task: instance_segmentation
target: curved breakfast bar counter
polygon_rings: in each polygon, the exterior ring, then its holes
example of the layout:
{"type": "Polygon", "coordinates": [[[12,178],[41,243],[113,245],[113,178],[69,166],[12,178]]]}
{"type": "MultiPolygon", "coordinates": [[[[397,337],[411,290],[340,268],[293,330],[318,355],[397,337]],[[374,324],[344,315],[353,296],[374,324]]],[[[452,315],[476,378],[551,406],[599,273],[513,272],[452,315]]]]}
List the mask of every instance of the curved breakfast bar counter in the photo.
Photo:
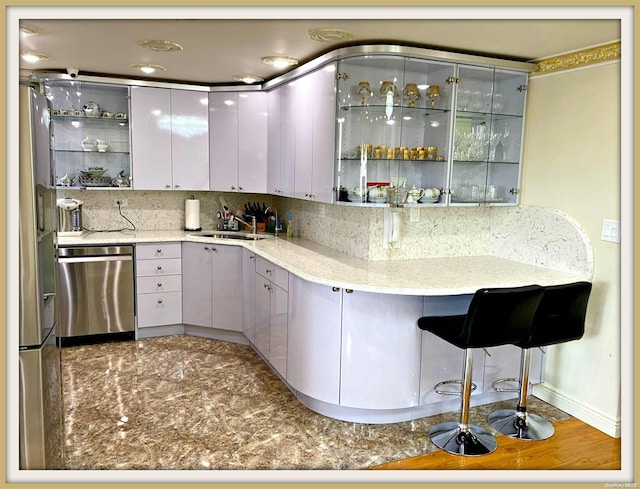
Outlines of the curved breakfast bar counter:
{"type": "MultiPolygon", "coordinates": [[[[490,256],[467,256],[388,261],[366,261],[309,241],[268,236],[261,240],[251,241],[204,237],[185,231],[142,231],[136,232],[101,233],[59,238],[59,246],[124,243],[189,242],[239,246],[289,272],[285,368],[280,367],[252,344],[301,402],[314,411],[335,418],[353,422],[382,423],[403,421],[457,409],[460,397],[435,393],[433,387],[438,381],[459,378],[462,358],[461,352],[415,326],[417,319],[426,313],[464,313],[473,292],[482,287],[511,287],[529,284],[551,285],[591,279],[586,274],[568,273],[490,256]]],[[[472,398],[472,404],[481,404],[516,397],[516,393],[496,393],[490,386],[497,378],[517,377],[520,355],[518,348],[506,346],[489,349],[490,357],[481,350],[474,353],[474,382],[479,385],[472,398]]],[[[531,381],[542,381],[544,366],[543,352],[533,361],[531,381]]],[[[184,332],[198,335],[198,328],[184,332]]]]}

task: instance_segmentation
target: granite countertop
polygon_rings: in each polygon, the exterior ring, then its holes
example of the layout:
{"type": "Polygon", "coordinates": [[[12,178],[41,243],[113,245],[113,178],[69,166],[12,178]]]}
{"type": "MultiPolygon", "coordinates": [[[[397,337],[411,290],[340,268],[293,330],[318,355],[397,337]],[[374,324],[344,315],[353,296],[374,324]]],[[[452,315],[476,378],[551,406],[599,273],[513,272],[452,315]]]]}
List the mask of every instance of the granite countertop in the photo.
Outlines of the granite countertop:
{"type": "Polygon", "coordinates": [[[194,236],[195,233],[178,230],[160,231],[108,232],[97,232],[71,237],[58,237],[58,246],[168,242],[183,241],[221,244],[246,248],[303,279],[325,285],[364,291],[395,294],[432,296],[470,294],[483,287],[513,287],[531,284],[552,285],[590,279],[585,276],[517,262],[490,256],[469,256],[432,258],[409,260],[366,261],[306,240],[266,235],[265,239],[253,241],[235,240],[194,236]]]}

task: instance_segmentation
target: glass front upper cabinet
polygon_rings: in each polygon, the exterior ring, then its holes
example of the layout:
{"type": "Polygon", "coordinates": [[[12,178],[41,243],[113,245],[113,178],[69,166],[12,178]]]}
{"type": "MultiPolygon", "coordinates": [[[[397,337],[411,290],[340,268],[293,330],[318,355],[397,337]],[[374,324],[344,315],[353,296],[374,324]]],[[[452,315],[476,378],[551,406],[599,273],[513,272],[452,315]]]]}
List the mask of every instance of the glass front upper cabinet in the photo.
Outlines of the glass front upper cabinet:
{"type": "Polygon", "coordinates": [[[100,187],[129,187],[131,171],[129,116],[129,87],[125,85],[117,85],[87,82],[53,80],[45,83],[45,94],[51,102],[51,109],[53,152],[56,186],[81,188],[100,187]]]}
{"type": "Polygon", "coordinates": [[[452,116],[454,84],[446,82],[454,76],[455,65],[451,63],[432,61],[394,55],[353,56],[338,62],[337,87],[336,173],[335,178],[337,202],[373,205],[379,204],[430,205],[446,202],[446,195],[440,193],[447,185],[449,161],[450,123],[452,116]]]}
{"type": "Polygon", "coordinates": [[[520,173],[521,144],[523,133],[523,119],[525,106],[527,73],[480,67],[458,66],[458,75],[454,80],[457,87],[452,166],[450,182],[448,192],[451,204],[476,204],[480,203],[499,204],[516,204],[518,200],[520,173]]]}

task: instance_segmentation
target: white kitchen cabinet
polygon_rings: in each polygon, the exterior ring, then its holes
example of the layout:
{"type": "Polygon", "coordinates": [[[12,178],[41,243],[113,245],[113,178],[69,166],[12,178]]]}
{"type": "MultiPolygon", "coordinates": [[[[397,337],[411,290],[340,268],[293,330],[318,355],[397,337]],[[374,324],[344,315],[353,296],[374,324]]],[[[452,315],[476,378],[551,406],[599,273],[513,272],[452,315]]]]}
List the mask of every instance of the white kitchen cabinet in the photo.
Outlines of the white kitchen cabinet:
{"type": "Polygon", "coordinates": [[[180,243],[136,244],[136,272],[137,328],[182,324],[182,310],[181,247],[180,243]]]}
{"type": "Polygon", "coordinates": [[[294,197],[294,165],[295,161],[296,113],[298,109],[294,96],[295,84],[284,84],[268,92],[268,108],[269,112],[268,129],[267,191],[275,195],[290,197],[294,197]]]}
{"type": "Polygon", "coordinates": [[[209,111],[210,171],[210,190],[247,192],[250,193],[267,193],[267,136],[268,126],[267,92],[211,92],[209,96],[210,113],[209,111]]]}
{"type": "Polygon", "coordinates": [[[133,86],[131,90],[131,135],[133,188],[137,190],[209,190],[209,140],[208,117],[208,97],[206,93],[195,91],[133,86]]]}
{"type": "Polygon", "coordinates": [[[351,291],[343,289],[342,318],[342,331],[340,371],[340,405],[355,408],[398,409],[418,406],[420,359],[420,331],[417,325],[417,319],[421,316],[423,308],[423,297],[371,293],[359,291],[351,291]]]}
{"type": "Polygon", "coordinates": [[[253,252],[243,247],[242,255],[242,331],[251,344],[255,344],[256,312],[256,254],[253,252]]]}
{"type": "Polygon", "coordinates": [[[273,367],[285,379],[287,375],[287,359],[288,343],[287,339],[288,323],[288,286],[289,274],[283,269],[260,257],[256,257],[256,271],[255,288],[256,310],[254,345],[273,367]]]}
{"type": "Polygon", "coordinates": [[[340,391],[341,323],[342,295],[340,290],[324,285],[312,283],[291,274],[289,288],[289,314],[287,368],[287,381],[293,388],[314,399],[328,403],[339,405],[340,391]]]}
{"type": "Polygon", "coordinates": [[[183,247],[183,323],[191,325],[209,327],[232,331],[242,331],[242,251],[241,247],[214,244],[192,243],[184,242],[183,247]]]}
{"type": "Polygon", "coordinates": [[[284,88],[280,87],[270,91],[267,94],[268,119],[267,144],[267,192],[271,194],[278,195],[283,193],[281,183],[281,121],[281,93],[284,88]]]}
{"type": "Polygon", "coordinates": [[[295,128],[296,132],[295,143],[295,176],[294,193],[295,197],[330,203],[333,201],[334,154],[335,136],[335,64],[332,63],[296,80],[294,86],[294,97],[297,107],[295,128]]]}

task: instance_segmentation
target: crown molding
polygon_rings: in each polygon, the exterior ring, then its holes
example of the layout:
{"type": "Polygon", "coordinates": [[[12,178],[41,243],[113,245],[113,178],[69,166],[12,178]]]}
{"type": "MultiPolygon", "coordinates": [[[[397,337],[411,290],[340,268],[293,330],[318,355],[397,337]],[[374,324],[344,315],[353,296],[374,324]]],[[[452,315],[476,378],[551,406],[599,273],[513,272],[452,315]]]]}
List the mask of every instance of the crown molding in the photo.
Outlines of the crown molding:
{"type": "Polygon", "coordinates": [[[616,60],[621,58],[621,42],[618,41],[583,50],[557,56],[536,61],[538,65],[538,70],[532,73],[531,76],[537,76],[554,72],[573,69],[583,67],[588,65],[616,60]]]}

